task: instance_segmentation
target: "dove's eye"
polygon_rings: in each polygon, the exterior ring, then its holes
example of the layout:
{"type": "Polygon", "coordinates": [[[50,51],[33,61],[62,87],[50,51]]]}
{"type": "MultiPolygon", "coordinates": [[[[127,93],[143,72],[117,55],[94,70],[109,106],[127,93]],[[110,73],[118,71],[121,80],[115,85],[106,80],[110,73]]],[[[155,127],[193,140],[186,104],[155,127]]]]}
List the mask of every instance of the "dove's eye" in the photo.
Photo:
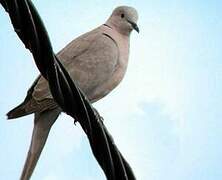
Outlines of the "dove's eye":
{"type": "Polygon", "coordinates": [[[121,14],[121,18],[124,18],[126,16],[123,14],[121,14]]]}

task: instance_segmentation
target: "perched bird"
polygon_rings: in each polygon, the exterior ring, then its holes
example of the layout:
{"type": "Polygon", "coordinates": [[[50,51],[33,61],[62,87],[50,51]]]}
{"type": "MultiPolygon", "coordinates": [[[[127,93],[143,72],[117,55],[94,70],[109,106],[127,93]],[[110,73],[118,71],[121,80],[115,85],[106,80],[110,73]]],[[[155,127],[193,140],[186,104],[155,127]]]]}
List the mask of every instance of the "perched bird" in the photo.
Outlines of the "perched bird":
{"type": "MultiPolygon", "coordinates": [[[[105,96],[113,90],[121,81],[126,71],[128,62],[129,52],[129,38],[133,29],[139,32],[139,29],[137,25],[138,15],[136,10],[132,7],[124,6],[116,7],[106,22],[106,23],[87,33],[82,35],[71,42],[56,55],[69,73],[71,77],[78,85],[92,103],[97,101],[105,96]]],[[[38,160],[47,139],[50,129],[62,111],[56,102],[54,101],[49,89],[48,82],[40,75],[35,81],[28,91],[24,102],[12,110],[7,114],[8,119],[12,119],[24,116],[29,114],[34,113],[34,125],[31,143],[27,158],[23,170],[21,177],[21,180],[26,180],[30,178],[38,160]]]]}

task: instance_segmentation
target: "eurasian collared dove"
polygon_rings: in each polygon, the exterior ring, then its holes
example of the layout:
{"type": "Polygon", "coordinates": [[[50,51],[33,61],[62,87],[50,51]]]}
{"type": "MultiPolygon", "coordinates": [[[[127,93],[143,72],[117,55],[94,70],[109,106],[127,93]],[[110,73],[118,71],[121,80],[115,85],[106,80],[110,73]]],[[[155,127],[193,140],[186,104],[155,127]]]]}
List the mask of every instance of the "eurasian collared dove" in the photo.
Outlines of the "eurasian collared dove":
{"type": "MultiPolygon", "coordinates": [[[[76,82],[92,103],[97,101],[105,96],[113,90],[120,82],[125,74],[128,62],[129,50],[129,36],[134,28],[138,33],[139,31],[136,23],[138,18],[137,12],[134,8],[126,6],[122,6],[115,8],[106,23],[74,40],[57,54],[58,57],[69,73],[72,79],[76,82]]],[[[17,107],[12,110],[7,114],[8,119],[12,119],[24,116],[29,114],[34,113],[34,125],[31,143],[27,158],[23,170],[21,177],[21,180],[26,180],[30,178],[38,160],[47,139],[51,127],[58,117],[61,112],[61,110],[54,100],[50,93],[49,87],[47,81],[41,76],[39,76],[30,88],[24,101],[17,107]]]]}

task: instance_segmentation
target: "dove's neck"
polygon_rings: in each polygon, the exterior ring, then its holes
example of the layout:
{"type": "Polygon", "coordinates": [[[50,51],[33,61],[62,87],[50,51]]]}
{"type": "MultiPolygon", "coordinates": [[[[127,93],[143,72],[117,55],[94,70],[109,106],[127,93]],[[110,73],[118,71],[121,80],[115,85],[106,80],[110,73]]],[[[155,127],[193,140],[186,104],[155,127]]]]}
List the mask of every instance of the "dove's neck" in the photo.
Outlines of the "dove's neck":
{"type": "Polygon", "coordinates": [[[124,36],[125,36],[129,37],[131,33],[131,30],[128,30],[124,28],[120,28],[119,24],[114,20],[112,19],[114,18],[109,18],[106,22],[105,24],[118,32],[124,36]]]}
{"type": "Polygon", "coordinates": [[[111,26],[111,25],[107,23],[102,26],[101,27],[103,32],[111,37],[114,41],[118,47],[120,52],[120,61],[124,61],[121,63],[127,64],[129,52],[129,45],[130,37],[126,35],[120,33],[116,28],[111,26]]]}

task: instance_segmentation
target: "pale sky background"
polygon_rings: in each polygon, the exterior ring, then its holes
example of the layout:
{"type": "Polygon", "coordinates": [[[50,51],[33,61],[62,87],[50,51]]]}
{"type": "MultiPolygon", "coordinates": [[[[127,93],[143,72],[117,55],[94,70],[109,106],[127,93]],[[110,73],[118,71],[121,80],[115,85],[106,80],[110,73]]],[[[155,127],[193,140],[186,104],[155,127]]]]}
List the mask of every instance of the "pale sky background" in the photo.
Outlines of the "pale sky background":
{"type": "MultiPolygon", "coordinates": [[[[107,127],[114,138],[117,145],[132,167],[138,180],[222,180],[222,147],[221,143],[222,135],[222,110],[222,49],[222,0],[138,0],[112,1],[96,0],[80,1],[66,0],[62,1],[54,0],[41,1],[35,0],[34,2],[48,30],[55,52],[57,52],[75,37],[104,23],[115,7],[119,5],[129,5],[135,7],[139,13],[139,20],[140,34],[133,32],[131,39],[129,67],[125,78],[119,87],[108,96],[94,105],[104,117],[107,127]]],[[[24,47],[14,32],[7,14],[0,8],[0,123],[0,179],[9,180],[19,179],[30,141],[33,122],[33,115],[12,121],[7,121],[5,114],[24,99],[27,90],[38,73],[31,55],[24,47]]],[[[87,139],[79,125],[74,126],[71,118],[63,114],[57,121],[52,130],[46,146],[32,178],[34,180],[69,180],[73,179],[88,180],[102,180],[106,178],[92,155],[87,139]]]]}

